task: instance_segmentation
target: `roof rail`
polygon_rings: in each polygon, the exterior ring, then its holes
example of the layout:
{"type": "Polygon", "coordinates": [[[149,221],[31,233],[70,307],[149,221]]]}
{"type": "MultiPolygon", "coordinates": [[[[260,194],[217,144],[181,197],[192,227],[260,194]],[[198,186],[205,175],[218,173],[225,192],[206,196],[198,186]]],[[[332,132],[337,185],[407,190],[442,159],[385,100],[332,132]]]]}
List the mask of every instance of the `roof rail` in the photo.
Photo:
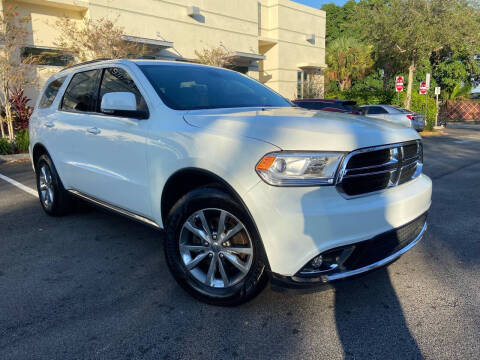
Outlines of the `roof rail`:
{"type": "Polygon", "coordinates": [[[60,70],[60,72],[65,70],[77,67],[102,61],[111,60],[113,59],[111,58],[99,58],[92,60],[83,62],[68,66],[60,70]]]}

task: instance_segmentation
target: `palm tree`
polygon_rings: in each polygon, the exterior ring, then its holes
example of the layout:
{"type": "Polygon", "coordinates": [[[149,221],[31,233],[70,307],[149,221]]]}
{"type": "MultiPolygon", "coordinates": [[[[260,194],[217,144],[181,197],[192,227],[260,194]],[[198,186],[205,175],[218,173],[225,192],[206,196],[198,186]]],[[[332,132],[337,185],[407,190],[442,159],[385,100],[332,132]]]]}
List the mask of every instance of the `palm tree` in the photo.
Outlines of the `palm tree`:
{"type": "Polygon", "coordinates": [[[368,74],[373,65],[373,60],[371,56],[372,52],[372,47],[361,42],[355,38],[341,37],[331,42],[327,47],[327,75],[329,80],[338,82],[340,91],[348,90],[351,86],[353,81],[361,79],[368,74]]]}
{"type": "Polygon", "coordinates": [[[471,84],[462,82],[455,85],[450,94],[447,94],[447,99],[450,100],[459,100],[466,99],[470,97],[472,88],[471,84]]]}

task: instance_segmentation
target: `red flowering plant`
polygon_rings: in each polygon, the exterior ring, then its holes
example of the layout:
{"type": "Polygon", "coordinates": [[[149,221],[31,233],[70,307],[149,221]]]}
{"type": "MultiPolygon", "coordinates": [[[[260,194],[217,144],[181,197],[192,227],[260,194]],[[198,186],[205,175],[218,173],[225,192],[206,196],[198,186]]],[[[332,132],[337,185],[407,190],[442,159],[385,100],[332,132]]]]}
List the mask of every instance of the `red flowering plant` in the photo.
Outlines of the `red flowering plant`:
{"type": "Polygon", "coordinates": [[[28,128],[29,120],[32,113],[33,112],[33,108],[27,105],[30,100],[24,93],[24,89],[14,89],[10,91],[10,96],[9,101],[14,111],[14,122],[16,130],[24,130],[28,128]]]}

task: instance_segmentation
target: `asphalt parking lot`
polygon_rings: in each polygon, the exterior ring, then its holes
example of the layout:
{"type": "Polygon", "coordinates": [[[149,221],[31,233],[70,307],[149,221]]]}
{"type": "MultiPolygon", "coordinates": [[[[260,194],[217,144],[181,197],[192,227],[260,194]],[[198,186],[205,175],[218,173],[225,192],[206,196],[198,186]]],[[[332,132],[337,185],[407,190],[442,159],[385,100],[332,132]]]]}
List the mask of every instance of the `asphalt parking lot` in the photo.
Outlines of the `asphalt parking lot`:
{"type": "MultiPolygon", "coordinates": [[[[162,233],[118,216],[86,207],[67,217],[51,218],[43,213],[36,197],[0,179],[0,359],[315,359],[458,359],[479,359],[480,348],[480,129],[446,129],[448,134],[424,139],[425,171],[434,181],[433,202],[429,218],[429,230],[422,242],[387,269],[379,270],[364,277],[339,283],[335,288],[312,294],[277,293],[268,288],[250,303],[236,308],[213,307],[194,300],[177,285],[169,274],[162,251],[162,233]]],[[[0,173],[34,189],[34,177],[29,162],[0,164],[0,173]]]]}

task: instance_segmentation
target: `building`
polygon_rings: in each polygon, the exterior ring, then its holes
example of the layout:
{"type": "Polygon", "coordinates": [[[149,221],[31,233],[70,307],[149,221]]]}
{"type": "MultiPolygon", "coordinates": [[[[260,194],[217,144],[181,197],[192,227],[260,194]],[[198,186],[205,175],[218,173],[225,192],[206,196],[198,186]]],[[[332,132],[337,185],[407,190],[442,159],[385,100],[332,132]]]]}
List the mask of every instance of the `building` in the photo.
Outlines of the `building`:
{"type": "MultiPolygon", "coordinates": [[[[58,18],[65,16],[80,23],[85,18],[96,19],[104,17],[117,18],[117,24],[124,28],[125,41],[134,41],[146,44],[153,50],[152,54],[158,59],[190,60],[195,58],[195,50],[222,46],[230,52],[232,67],[255,78],[290,99],[302,94],[304,79],[311,78],[323,85],[323,70],[325,66],[325,12],[287,0],[19,0],[12,2],[0,2],[3,7],[13,4],[21,15],[28,17],[31,28],[31,40],[24,52],[35,54],[61,54],[61,49],[55,48],[54,43],[59,33],[54,24],[58,18]]],[[[41,84],[50,74],[62,67],[61,56],[51,56],[48,64],[38,65],[36,70],[41,84]]],[[[29,89],[31,97],[36,97],[38,90],[29,89]]]]}

